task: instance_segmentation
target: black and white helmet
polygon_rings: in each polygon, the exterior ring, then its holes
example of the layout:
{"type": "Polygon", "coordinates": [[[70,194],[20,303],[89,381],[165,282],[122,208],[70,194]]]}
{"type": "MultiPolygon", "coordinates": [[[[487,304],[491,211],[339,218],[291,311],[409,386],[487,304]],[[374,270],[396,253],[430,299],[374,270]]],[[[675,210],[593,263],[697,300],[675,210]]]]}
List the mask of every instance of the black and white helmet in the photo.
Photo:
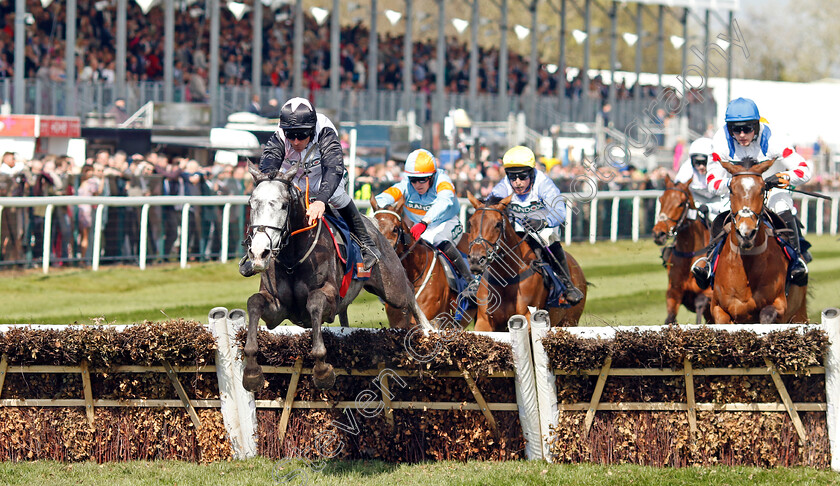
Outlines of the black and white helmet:
{"type": "Polygon", "coordinates": [[[300,97],[296,97],[287,101],[282,107],[280,111],[280,118],[279,127],[284,130],[299,129],[315,129],[317,122],[317,115],[315,110],[308,100],[300,97]]]}

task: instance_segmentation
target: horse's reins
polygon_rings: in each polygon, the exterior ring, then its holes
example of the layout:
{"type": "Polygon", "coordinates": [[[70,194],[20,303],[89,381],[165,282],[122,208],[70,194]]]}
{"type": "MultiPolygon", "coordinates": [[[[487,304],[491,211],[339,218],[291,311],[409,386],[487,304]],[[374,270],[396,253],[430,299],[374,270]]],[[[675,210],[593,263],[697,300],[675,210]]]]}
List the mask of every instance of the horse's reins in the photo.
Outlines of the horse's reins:
{"type": "MultiPolygon", "coordinates": [[[[375,217],[378,214],[387,214],[396,217],[399,224],[399,233],[397,239],[397,243],[393,246],[396,251],[396,246],[402,243],[406,244],[407,237],[402,226],[402,216],[393,210],[381,209],[376,211],[371,215],[375,217]]],[[[434,249],[432,249],[432,264],[430,265],[420,289],[415,294],[415,300],[425,288],[430,279],[437,260],[434,249]]],[[[407,257],[420,242],[419,238],[412,244],[409,247],[399,258],[401,262],[407,257]]],[[[410,283],[414,284],[420,278],[419,276],[410,283]]],[[[423,266],[427,266],[428,258],[423,266]]]]}
{"type": "Polygon", "coordinates": [[[690,194],[686,190],[675,188],[666,188],[663,192],[672,191],[677,191],[686,194],[687,199],[680,204],[683,208],[680,216],[676,219],[671,218],[660,210],[660,214],[658,218],[661,221],[667,220],[675,223],[674,227],[668,232],[668,237],[671,238],[675,237],[677,233],[681,230],[686,223],[689,209],[690,194]]]}
{"type": "MultiPolygon", "coordinates": [[[[732,224],[736,226],[739,217],[746,219],[755,219],[757,230],[761,228],[761,216],[749,208],[744,207],[733,213],[733,219],[732,224]]],[[[734,244],[729,239],[730,248],[735,254],[750,255],[762,254],[766,250],[769,237],[769,235],[766,235],[764,242],[760,245],[749,250],[744,250],[734,244]]],[[[759,178],[761,184],[764,188],[764,182],[761,175],[748,172],[732,174],[732,178],[739,176],[754,176],[759,178]]],[[[763,203],[761,213],[763,214],[767,213],[766,204],[763,203]]],[[[766,200],[767,195],[767,191],[765,187],[762,191],[766,200]]]]}
{"type": "MultiPolygon", "coordinates": [[[[478,237],[471,241],[468,250],[469,251],[477,244],[484,246],[487,253],[486,260],[481,270],[482,275],[496,258],[499,254],[499,249],[502,243],[502,239],[505,233],[506,228],[509,223],[507,215],[502,210],[492,207],[479,207],[475,211],[493,211],[497,212],[501,215],[502,227],[500,234],[495,243],[493,243],[479,235],[478,237]]],[[[521,238],[519,242],[509,249],[513,250],[519,247],[526,239],[521,238]]],[[[485,213],[482,213],[479,222],[479,228],[483,227],[485,213]]]]}

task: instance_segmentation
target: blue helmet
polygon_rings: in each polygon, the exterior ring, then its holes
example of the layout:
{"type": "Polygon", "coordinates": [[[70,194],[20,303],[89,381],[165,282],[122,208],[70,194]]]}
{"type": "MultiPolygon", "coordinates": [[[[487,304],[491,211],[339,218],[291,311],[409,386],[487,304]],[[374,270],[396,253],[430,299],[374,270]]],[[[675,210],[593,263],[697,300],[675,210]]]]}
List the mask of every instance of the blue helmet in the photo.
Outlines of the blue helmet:
{"type": "Polygon", "coordinates": [[[753,100],[745,98],[738,98],[731,101],[727,107],[725,114],[725,123],[733,122],[760,121],[759,109],[753,100]]]}

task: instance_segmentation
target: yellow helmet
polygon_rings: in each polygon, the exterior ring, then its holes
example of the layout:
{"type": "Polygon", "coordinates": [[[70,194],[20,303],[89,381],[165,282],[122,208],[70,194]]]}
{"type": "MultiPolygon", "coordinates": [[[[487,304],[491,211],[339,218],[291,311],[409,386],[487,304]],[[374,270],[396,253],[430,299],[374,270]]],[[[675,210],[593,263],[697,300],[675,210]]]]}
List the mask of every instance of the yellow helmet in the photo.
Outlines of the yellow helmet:
{"type": "Polygon", "coordinates": [[[515,146],[506,152],[503,157],[503,169],[516,168],[535,168],[535,156],[532,150],[524,146],[515,146]]]}

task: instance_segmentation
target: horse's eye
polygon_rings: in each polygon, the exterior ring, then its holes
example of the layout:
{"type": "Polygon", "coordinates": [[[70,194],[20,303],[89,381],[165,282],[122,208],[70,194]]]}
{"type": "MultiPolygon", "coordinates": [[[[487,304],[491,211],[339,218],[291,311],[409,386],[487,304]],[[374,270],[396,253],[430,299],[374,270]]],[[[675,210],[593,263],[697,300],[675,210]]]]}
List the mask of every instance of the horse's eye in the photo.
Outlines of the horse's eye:
{"type": "Polygon", "coordinates": [[[503,223],[502,221],[498,221],[495,225],[495,226],[497,229],[501,229],[503,227],[503,223]]]}

